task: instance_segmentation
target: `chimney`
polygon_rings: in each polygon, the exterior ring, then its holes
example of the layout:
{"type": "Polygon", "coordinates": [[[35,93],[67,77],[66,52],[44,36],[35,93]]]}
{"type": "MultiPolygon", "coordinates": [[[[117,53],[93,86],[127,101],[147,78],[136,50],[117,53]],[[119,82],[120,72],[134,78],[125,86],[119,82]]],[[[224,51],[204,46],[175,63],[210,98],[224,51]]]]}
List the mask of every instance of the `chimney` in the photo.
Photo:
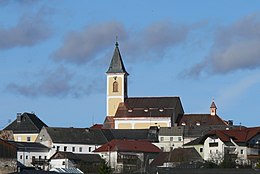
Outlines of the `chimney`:
{"type": "Polygon", "coordinates": [[[17,113],[17,123],[20,123],[21,121],[22,114],[21,113],[17,113]]]}

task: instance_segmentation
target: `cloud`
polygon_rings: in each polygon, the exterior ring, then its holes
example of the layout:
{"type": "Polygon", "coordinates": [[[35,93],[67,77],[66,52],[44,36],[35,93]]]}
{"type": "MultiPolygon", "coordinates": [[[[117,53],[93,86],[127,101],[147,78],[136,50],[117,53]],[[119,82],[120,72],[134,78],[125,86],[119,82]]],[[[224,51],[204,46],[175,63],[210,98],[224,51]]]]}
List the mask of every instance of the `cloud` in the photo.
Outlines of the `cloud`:
{"type": "Polygon", "coordinates": [[[63,45],[55,52],[53,56],[54,60],[59,61],[63,61],[78,64],[89,62],[101,52],[107,49],[110,45],[113,40],[114,42],[117,35],[122,39],[126,37],[126,31],[124,27],[121,23],[115,22],[109,22],[105,23],[86,26],[86,28],[81,31],[77,32],[72,32],[68,33],[64,40],[63,45]]]}
{"type": "Polygon", "coordinates": [[[228,26],[219,27],[216,32],[214,42],[210,51],[203,61],[192,67],[191,68],[186,75],[193,76],[198,76],[204,73],[212,74],[224,74],[238,70],[249,69],[254,69],[259,67],[260,65],[260,18],[259,14],[255,14],[247,16],[232,24],[228,26]]]}
{"type": "Polygon", "coordinates": [[[105,90],[103,84],[101,84],[102,81],[98,78],[94,78],[94,80],[88,79],[87,83],[82,83],[82,79],[78,79],[76,73],[71,73],[68,69],[63,66],[59,66],[56,70],[43,70],[38,73],[39,74],[33,75],[35,80],[35,76],[36,78],[38,80],[28,84],[20,83],[11,83],[6,86],[6,91],[15,93],[23,96],[30,97],[38,97],[42,96],[63,98],[64,97],[71,96],[76,98],[95,93],[100,93],[105,90]]]}
{"type": "Polygon", "coordinates": [[[41,42],[47,39],[51,36],[52,32],[50,27],[48,23],[45,20],[42,13],[40,12],[36,14],[26,15],[20,18],[19,22],[14,26],[8,28],[4,27],[0,28],[0,39],[1,37],[0,44],[0,50],[6,49],[10,49],[16,47],[25,47],[32,46],[41,42]]]}
{"type": "Polygon", "coordinates": [[[68,70],[63,67],[60,67],[54,71],[46,72],[48,71],[43,71],[38,75],[37,82],[36,82],[29,84],[24,84],[10,83],[6,88],[6,90],[20,94],[25,96],[36,97],[40,95],[53,96],[57,96],[61,97],[65,96],[69,93],[71,92],[71,87],[70,80],[72,79],[73,75],[74,74],[69,73],[68,70]]]}
{"type": "Polygon", "coordinates": [[[88,63],[92,61],[97,58],[100,53],[106,52],[105,55],[111,52],[111,45],[115,40],[115,36],[119,36],[120,47],[124,50],[124,54],[132,58],[132,60],[143,58],[152,59],[156,58],[156,59],[160,58],[164,55],[166,50],[179,44],[184,42],[189,32],[192,27],[181,25],[176,25],[170,22],[156,22],[140,30],[136,31],[131,30],[126,28],[122,23],[113,21],[99,24],[86,26],[86,28],[81,31],[77,31],[71,32],[66,35],[62,45],[53,55],[54,60],[59,61],[63,61],[76,64],[88,63]]]}

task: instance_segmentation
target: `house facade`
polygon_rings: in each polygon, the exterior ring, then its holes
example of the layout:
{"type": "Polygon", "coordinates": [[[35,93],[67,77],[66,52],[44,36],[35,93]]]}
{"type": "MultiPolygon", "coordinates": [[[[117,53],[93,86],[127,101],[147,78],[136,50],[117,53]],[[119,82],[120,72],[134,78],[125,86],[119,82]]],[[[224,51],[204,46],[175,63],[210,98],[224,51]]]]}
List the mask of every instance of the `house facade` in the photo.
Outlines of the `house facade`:
{"type": "Polygon", "coordinates": [[[260,127],[255,128],[242,128],[227,130],[218,130],[212,131],[206,135],[204,137],[201,141],[203,142],[204,155],[204,159],[210,161],[214,162],[218,164],[222,162],[227,155],[237,164],[242,165],[250,165],[256,162],[256,161],[260,156],[260,149],[259,145],[260,141],[260,127]]]}
{"type": "Polygon", "coordinates": [[[94,151],[94,152],[98,154],[104,159],[108,162],[108,164],[112,169],[114,173],[140,172],[145,172],[149,165],[149,163],[157,154],[162,151],[159,148],[147,141],[135,140],[117,140],[115,139],[105,144],[99,148],[94,151]]]}
{"type": "Polygon", "coordinates": [[[43,126],[47,127],[48,126],[33,113],[28,113],[26,112],[22,114],[21,113],[17,113],[17,117],[16,120],[15,120],[6,127],[5,126],[4,130],[9,130],[13,132],[14,140],[20,142],[34,142],[36,139],[43,126]]]}
{"type": "Polygon", "coordinates": [[[100,129],[78,128],[70,128],[50,127],[43,127],[36,140],[36,142],[38,142],[50,148],[50,157],[58,151],[65,152],[70,152],[80,154],[87,154],[91,153],[100,146],[106,143],[107,141],[106,137],[105,137],[100,129]]]}

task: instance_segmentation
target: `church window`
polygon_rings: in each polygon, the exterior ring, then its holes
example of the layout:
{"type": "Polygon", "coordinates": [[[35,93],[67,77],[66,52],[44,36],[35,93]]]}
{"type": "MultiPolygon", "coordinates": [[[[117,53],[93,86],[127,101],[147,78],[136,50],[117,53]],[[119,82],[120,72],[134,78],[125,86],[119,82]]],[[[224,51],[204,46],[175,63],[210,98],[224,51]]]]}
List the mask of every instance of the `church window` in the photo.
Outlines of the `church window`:
{"type": "Polygon", "coordinates": [[[118,92],[118,82],[116,80],[113,84],[113,92],[118,92]]]}

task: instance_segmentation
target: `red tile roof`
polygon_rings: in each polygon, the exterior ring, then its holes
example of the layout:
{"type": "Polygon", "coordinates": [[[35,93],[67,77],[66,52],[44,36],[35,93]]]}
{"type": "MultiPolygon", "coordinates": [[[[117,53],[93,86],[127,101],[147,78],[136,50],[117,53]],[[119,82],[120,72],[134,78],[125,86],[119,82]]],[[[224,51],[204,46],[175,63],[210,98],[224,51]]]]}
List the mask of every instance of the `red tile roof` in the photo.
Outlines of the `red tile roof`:
{"type": "Polygon", "coordinates": [[[260,133],[260,127],[256,127],[254,128],[242,128],[227,130],[216,130],[209,132],[206,136],[212,135],[216,135],[217,137],[221,139],[221,141],[225,142],[229,142],[231,138],[234,142],[239,143],[243,143],[247,142],[255,136],[260,133]]]}
{"type": "Polygon", "coordinates": [[[162,151],[157,147],[151,143],[147,141],[135,140],[117,140],[115,139],[103,145],[94,151],[95,152],[106,152],[111,151],[128,152],[145,152],[158,153],[162,151]]]}

